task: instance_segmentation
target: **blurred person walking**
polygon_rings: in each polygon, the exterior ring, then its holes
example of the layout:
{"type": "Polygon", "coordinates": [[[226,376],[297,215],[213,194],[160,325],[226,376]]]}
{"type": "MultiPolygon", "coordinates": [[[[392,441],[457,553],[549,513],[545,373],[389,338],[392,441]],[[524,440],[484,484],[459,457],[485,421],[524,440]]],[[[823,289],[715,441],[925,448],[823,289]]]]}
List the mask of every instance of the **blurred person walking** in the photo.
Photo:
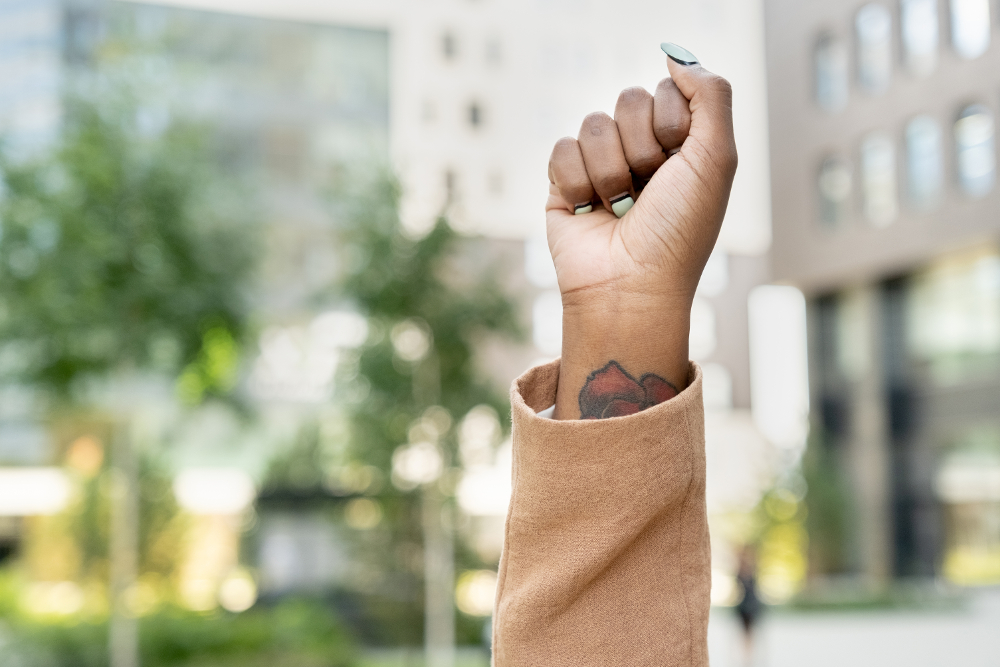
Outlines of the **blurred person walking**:
{"type": "Polygon", "coordinates": [[[732,117],[732,91],[728,82],[704,69],[691,53],[673,44],[663,44],[671,77],[661,81],[653,95],[639,87],[622,91],[613,116],[594,112],[585,118],[578,136],[557,141],[549,165],[550,194],[546,208],[548,238],[563,303],[562,359],[528,370],[511,387],[514,457],[512,493],[498,580],[493,642],[495,667],[660,667],[673,666],[706,667],[711,560],[705,501],[705,451],[701,369],[687,358],[691,308],[699,279],[721,229],[737,164],[732,117]]]}
{"type": "Polygon", "coordinates": [[[763,604],[757,594],[756,567],[756,549],[751,545],[745,545],[740,553],[737,577],[742,593],[742,597],[736,608],[736,612],[740,620],[743,631],[744,666],[749,667],[753,664],[754,648],[754,630],[763,609],[763,604]]]}

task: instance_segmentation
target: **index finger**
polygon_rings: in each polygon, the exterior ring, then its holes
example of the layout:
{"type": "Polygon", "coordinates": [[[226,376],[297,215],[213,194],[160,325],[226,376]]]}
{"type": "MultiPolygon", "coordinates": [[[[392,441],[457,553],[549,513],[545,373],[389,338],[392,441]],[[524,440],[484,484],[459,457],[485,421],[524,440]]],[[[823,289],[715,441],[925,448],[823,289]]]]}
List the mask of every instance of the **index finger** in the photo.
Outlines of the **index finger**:
{"type": "Polygon", "coordinates": [[[691,125],[691,113],[688,100],[681,92],[671,78],[664,78],[657,86],[653,102],[653,131],[659,143],[668,154],[673,149],[680,147],[688,135],[691,125]]]}

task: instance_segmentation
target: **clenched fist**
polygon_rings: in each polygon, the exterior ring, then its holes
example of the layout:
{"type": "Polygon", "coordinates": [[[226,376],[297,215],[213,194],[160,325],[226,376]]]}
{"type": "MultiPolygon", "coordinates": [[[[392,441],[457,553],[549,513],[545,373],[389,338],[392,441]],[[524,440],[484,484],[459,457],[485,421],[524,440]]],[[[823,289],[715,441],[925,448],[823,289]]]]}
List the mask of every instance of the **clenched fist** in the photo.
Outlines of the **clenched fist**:
{"type": "Polygon", "coordinates": [[[578,137],[557,141],[549,164],[550,195],[546,206],[548,238],[564,305],[563,356],[555,414],[558,419],[623,416],[651,404],[617,398],[616,387],[635,387],[655,377],[679,391],[686,387],[688,373],[687,346],[691,304],[702,271],[720,231],[737,165],[732,118],[732,88],[726,80],[704,69],[688,51],[665,43],[670,77],[660,82],[653,96],[641,88],[627,88],[618,97],[614,119],[603,113],[592,113],[584,119],[578,137]],[[597,404],[588,403],[598,386],[611,388],[597,404]]]}

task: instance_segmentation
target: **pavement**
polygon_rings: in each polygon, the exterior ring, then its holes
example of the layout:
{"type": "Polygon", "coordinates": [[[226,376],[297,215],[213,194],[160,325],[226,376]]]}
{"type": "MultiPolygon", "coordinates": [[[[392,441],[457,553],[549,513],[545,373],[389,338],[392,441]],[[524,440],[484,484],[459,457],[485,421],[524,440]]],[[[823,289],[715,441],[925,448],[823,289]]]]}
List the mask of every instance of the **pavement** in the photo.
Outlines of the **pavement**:
{"type": "Polygon", "coordinates": [[[711,667],[1000,667],[1000,591],[994,590],[977,594],[966,608],[959,611],[918,611],[791,612],[776,610],[764,617],[759,626],[752,664],[743,661],[741,629],[731,609],[713,609],[709,630],[709,650],[711,667]]]}

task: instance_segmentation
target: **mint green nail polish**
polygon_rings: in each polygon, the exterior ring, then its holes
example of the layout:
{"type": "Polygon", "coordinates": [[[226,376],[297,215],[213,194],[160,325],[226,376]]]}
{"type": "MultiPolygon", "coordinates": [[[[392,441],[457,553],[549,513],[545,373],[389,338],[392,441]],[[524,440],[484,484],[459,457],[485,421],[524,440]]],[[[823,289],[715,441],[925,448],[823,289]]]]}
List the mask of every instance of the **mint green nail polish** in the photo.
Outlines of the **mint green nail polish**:
{"type": "Polygon", "coordinates": [[[698,64],[697,58],[689,51],[673,43],[665,42],[661,44],[661,49],[673,60],[679,64],[687,66],[698,64]]]}
{"type": "Polygon", "coordinates": [[[620,218],[624,216],[634,205],[634,201],[632,197],[628,195],[610,201],[612,210],[617,217],[620,218]]]}
{"type": "Polygon", "coordinates": [[[592,212],[593,208],[589,202],[585,204],[580,204],[575,206],[574,213],[578,215],[586,214],[592,212]]]}

